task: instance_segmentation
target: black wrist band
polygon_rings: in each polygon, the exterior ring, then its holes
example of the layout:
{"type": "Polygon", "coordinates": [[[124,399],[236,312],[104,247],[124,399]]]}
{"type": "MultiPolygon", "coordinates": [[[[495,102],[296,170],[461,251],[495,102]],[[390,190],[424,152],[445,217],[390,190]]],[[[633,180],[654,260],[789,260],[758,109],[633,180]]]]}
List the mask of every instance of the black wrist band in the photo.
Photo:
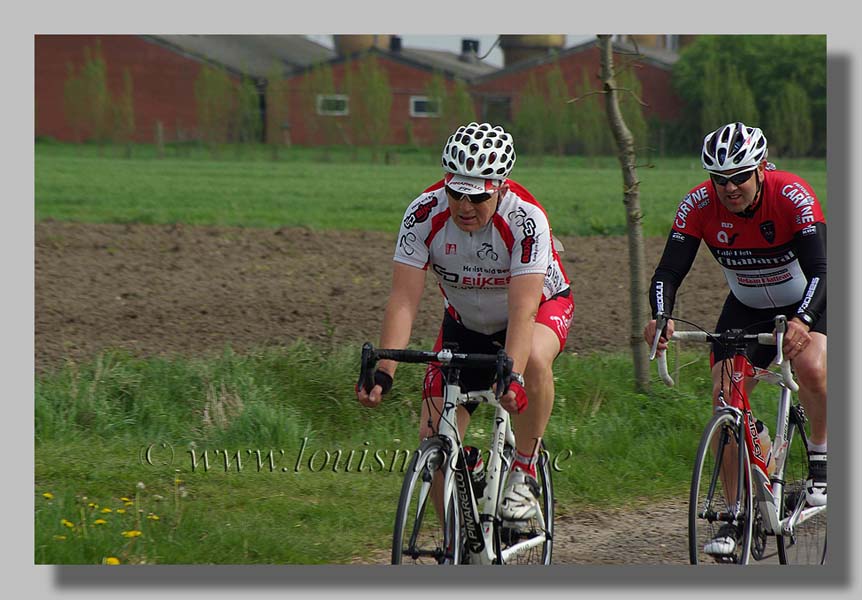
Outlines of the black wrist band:
{"type": "Polygon", "coordinates": [[[381,386],[382,390],[382,394],[386,395],[385,394],[389,392],[393,384],[393,377],[388,373],[377,368],[374,375],[374,383],[381,386]]]}

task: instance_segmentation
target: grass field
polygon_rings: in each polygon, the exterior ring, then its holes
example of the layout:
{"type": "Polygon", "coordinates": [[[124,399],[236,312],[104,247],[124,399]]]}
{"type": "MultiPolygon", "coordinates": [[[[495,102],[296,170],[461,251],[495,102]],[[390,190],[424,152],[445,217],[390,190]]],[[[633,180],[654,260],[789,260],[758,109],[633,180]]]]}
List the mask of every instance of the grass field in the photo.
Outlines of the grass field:
{"type": "MultiPolygon", "coordinates": [[[[407,453],[415,447],[421,372],[405,364],[383,409],[372,411],[359,407],[352,393],[358,359],[354,348],[320,349],[301,343],[287,349],[237,354],[227,350],[218,358],[143,359],[111,352],[37,376],[35,383],[35,563],[92,564],[115,559],[122,563],[345,563],[387,545],[401,478],[397,451],[407,453]]],[[[133,160],[100,155],[98,148],[36,145],[35,219],[276,227],[359,228],[394,232],[408,201],[441,174],[429,152],[403,153],[395,166],[356,161],[346,152],[321,163],[319,151],[293,151],[274,163],[263,150],[247,150],[244,156],[215,162],[202,153],[157,159],[148,148],[137,148],[133,160]]],[[[588,506],[622,506],[632,501],[685,494],[699,431],[709,416],[706,356],[686,353],[681,360],[687,366],[679,388],[671,390],[657,384],[648,395],[634,393],[628,354],[561,355],[555,370],[558,400],[545,438],[552,454],[562,459],[555,475],[556,497],[563,514],[588,506]]],[[[559,233],[566,235],[622,234],[624,223],[620,172],[615,159],[543,159],[520,158],[514,174],[545,204],[559,233]]],[[[678,201],[704,174],[694,160],[657,160],[654,168],[641,170],[645,235],[664,235],[678,201]]],[[[779,163],[800,173],[814,186],[825,206],[825,162],[779,163]]],[[[755,412],[768,415],[767,403],[755,395],[755,412]]],[[[490,431],[475,419],[471,436],[490,431]]]]}
{"type": "MultiPolygon", "coordinates": [[[[275,163],[264,149],[248,149],[241,157],[215,161],[206,154],[158,159],[144,149],[140,158],[128,159],[100,154],[94,146],[37,145],[35,157],[35,219],[103,222],[176,223],[262,227],[303,226],[319,229],[364,229],[395,233],[407,204],[427,186],[441,178],[437,154],[429,151],[406,151],[396,166],[351,159],[351,155],[342,151],[327,162],[320,161],[320,151],[297,148],[275,163]]],[[[561,235],[625,235],[625,212],[622,200],[622,179],[618,162],[611,158],[536,158],[521,156],[512,177],[527,187],[548,211],[555,232],[561,235]]],[[[652,166],[639,169],[644,236],[666,236],[677,205],[687,191],[705,179],[697,157],[690,159],[656,159],[652,166]]],[[[779,161],[778,166],[804,176],[814,188],[825,210],[827,202],[825,161],[818,160],[779,161]]]]}

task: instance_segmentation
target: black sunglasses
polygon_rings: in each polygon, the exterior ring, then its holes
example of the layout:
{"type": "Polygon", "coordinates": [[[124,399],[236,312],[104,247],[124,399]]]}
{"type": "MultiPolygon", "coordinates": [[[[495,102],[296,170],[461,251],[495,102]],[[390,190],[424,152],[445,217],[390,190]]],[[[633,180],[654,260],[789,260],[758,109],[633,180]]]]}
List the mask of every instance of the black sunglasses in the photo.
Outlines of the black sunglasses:
{"type": "Polygon", "coordinates": [[[480,204],[488,200],[494,193],[483,193],[470,195],[465,193],[456,192],[447,186],[446,187],[446,192],[454,201],[460,201],[466,198],[468,200],[473,204],[480,204]]]}
{"type": "Polygon", "coordinates": [[[738,173],[729,177],[726,177],[714,174],[709,174],[714,184],[722,187],[726,186],[730,181],[737,187],[749,180],[756,169],[752,169],[750,170],[738,173]]]}

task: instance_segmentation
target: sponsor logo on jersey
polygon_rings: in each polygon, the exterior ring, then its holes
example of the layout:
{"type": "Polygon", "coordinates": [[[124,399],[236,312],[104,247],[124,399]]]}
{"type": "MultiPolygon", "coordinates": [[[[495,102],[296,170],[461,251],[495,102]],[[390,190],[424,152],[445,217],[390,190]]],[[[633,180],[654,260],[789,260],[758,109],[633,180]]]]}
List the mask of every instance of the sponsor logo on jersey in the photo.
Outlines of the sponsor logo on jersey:
{"type": "Polygon", "coordinates": [[[809,305],[819,284],[820,278],[818,277],[813,277],[811,282],[806,291],[803,301],[799,307],[798,312],[803,312],[808,309],[809,305]]]}
{"type": "Polygon", "coordinates": [[[686,227],[686,222],[688,214],[696,207],[701,208],[701,202],[704,202],[703,207],[709,203],[706,186],[704,186],[687,195],[679,205],[677,215],[675,221],[675,225],[682,230],[686,227]]]}
{"type": "Polygon", "coordinates": [[[682,234],[674,230],[671,235],[672,239],[675,241],[680,242],[684,242],[686,237],[682,234]]]}
{"type": "Polygon", "coordinates": [[[664,286],[663,281],[657,281],[655,287],[657,312],[662,313],[664,312],[664,286]]]}
{"type": "Polygon", "coordinates": [[[781,254],[776,256],[737,256],[729,254],[733,251],[713,253],[720,266],[731,268],[748,267],[760,268],[758,267],[783,266],[797,259],[792,250],[788,250],[781,254]]]}
{"type": "Polygon", "coordinates": [[[425,222],[431,214],[432,209],[438,205],[438,201],[436,197],[433,197],[426,202],[420,202],[416,209],[406,217],[403,224],[405,228],[412,228],[415,224],[425,222]]]}
{"type": "Polygon", "coordinates": [[[775,235],[776,231],[774,222],[770,220],[769,221],[765,221],[760,224],[759,228],[762,235],[767,242],[771,244],[775,241],[775,235]]]}
{"type": "Polygon", "coordinates": [[[810,193],[798,182],[783,186],[781,193],[793,203],[797,210],[795,221],[798,225],[815,222],[814,209],[814,199],[810,193]]]}
{"type": "Polygon", "coordinates": [[[409,232],[403,235],[402,235],[399,241],[399,245],[403,252],[408,256],[414,255],[415,250],[412,244],[416,241],[416,237],[413,232],[409,232]]]}
{"type": "Polygon", "coordinates": [[[802,235],[805,236],[816,235],[817,231],[816,227],[814,225],[810,225],[805,227],[805,228],[801,230],[802,235]]]}
{"type": "MultiPolygon", "coordinates": [[[[534,257],[534,250],[537,240],[535,221],[531,218],[527,217],[524,209],[519,207],[515,212],[514,219],[516,226],[520,227],[524,236],[520,243],[521,247],[521,253],[520,260],[522,264],[528,264],[534,257]]],[[[513,213],[509,213],[510,218],[513,213]]]]}
{"type": "Polygon", "coordinates": [[[717,233],[717,239],[719,242],[729,246],[733,245],[739,234],[735,233],[729,237],[727,231],[722,230],[717,233]]]}
{"type": "Polygon", "coordinates": [[[457,252],[457,245],[453,243],[446,243],[445,246],[445,254],[449,255],[452,254],[456,254],[457,252]]]}
{"type": "Polygon", "coordinates": [[[481,260],[490,259],[488,260],[497,261],[499,257],[497,253],[494,250],[492,244],[486,242],[482,244],[482,246],[477,252],[477,257],[481,260]]]}

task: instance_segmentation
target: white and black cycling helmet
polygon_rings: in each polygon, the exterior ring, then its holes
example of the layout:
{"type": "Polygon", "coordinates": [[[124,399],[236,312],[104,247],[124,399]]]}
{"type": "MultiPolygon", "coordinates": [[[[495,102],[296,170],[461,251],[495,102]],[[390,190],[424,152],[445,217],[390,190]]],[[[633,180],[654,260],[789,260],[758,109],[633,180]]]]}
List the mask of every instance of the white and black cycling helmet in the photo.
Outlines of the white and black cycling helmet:
{"type": "Polygon", "coordinates": [[[447,140],[442,153],[442,166],[447,172],[457,175],[488,180],[505,180],[511,171],[516,159],[512,135],[507,132],[500,126],[493,126],[488,123],[472,122],[458,128],[447,140]]]}
{"type": "Polygon", "coordinates": [[[723,126],[713,132],[706,135],[703,142],[702,155],[703,168],[712,173],[719,173],[736,169],[751,169],[757,167],[768,155],[767,141],[761,129],[747,126],[740,122],[734,122],[723,126]]]}

